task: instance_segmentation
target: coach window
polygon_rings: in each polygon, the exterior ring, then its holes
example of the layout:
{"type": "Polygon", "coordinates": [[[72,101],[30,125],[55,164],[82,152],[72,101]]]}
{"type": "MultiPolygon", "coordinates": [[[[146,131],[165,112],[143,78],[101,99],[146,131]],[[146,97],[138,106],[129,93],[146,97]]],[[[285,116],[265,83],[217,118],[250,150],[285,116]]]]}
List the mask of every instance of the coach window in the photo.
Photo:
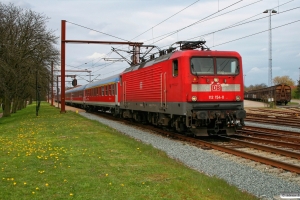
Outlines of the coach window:
{"type": "Polygon", "coordinates": [[[178,76],[178,60],[173,60],[173,76],[176,77],[178,76]]]}
{"type": "Polygon", "coordinates": [[[102,92],[102,96],[104,96],[104,86],[101,87],[102,92]]]}
{"type": "Polygon", "coordinates": [[[111,86],[111,90],[112,94],[111,93],[112,96],[115,95],[115,91],[114,86],[116,85],[112,84],[111,86]]]}
{"type": "Polygon", "coordinates": [[[214,74],[214,65],[213,58],[209,58],[193,57],[190,62],[191,68],[192,75],[193,74],[197,75],[202,74],[214,74]]]}
{"type": "Polygon", "coordinates": [[[108,96],[108,86],[106,84],[105,89],[105,95],[108,96]]]}

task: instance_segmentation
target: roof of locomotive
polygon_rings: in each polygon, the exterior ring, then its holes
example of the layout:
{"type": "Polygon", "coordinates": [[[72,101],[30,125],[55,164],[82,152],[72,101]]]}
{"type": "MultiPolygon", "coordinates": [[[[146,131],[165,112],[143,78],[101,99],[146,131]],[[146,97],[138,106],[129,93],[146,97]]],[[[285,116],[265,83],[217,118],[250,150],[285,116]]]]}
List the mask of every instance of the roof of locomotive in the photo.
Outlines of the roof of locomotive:
{"type": "Polygon", "coordinates": [[[152,59],[133,66],[131,66],[125,69],[123,73],[125,73],[154,65],[154,64],[165,61],[171,59],[175,59],[179,57],[184,57],[203,56],[209,56],[228,57],[236,57],[240,59],[241,59],[241,57],[239,53],[235,51],[224,51],[200,50],[178,50],[180,51],[176,51],[168,53],[152,59]]]}
{"type": "Polygon", "coordinates": [[[88,89],[96,87],[100,85],[104,85],[107,84],[114,83],[118,82],[120,79],[120,75],[118,74],[111,76],[100,80],[98,81],[87,84],[85,89],[88,89]]]}

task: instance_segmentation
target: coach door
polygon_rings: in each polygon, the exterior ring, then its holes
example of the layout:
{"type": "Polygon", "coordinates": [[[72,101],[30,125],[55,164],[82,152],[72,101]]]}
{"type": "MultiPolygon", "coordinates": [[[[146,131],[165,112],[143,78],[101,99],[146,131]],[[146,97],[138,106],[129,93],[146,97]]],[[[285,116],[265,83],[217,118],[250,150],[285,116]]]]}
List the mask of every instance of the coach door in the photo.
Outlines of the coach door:
{"type": "Polygon", "coordinates": [[[118,105],[119,107],[118,98],[118,91],[119,93],[118,88],[118,82],[114,84],[114,89],[115,101],[115,105],[118,105]]]}
{"type": "Polygon", "coordinates": [[[161,109],[166,109],[167,107],[167,83],[166,85],[167,81],[167,73],[165,72],[163,73],[161,73],[161,85],[160,83],[161,87],[161,109]]]}
{"type": "Polygon", "coordinates": [[[126,108],[127,107],[126,103],[127,105],[126,98],[126,82],[121,82],[122,86],[121,84],[122,88],[121,86],[122,90],[121,102],[121,106],[124,106],[126,108]]]}

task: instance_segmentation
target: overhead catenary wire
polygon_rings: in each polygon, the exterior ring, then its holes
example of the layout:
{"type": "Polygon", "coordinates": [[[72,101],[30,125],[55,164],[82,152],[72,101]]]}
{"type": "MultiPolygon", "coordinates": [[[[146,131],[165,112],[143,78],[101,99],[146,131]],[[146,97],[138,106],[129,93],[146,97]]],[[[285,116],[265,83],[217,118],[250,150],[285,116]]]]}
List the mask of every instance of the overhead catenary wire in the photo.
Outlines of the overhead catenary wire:
{"type": "MultiPolygon", "coordinates": [[[[218,30],[219,31],[215,31],[212,33],[216,32],[231,28],[238,26],[244,25],[244,24],[259,20],[267,17],[262,17],[258,19],[257,19],[247,22],[241,23],[239,22],[222,29],[218,30]]],[[[232,42],[255,35],[268,31],[269,29],[262,31],[243,37],[220,44],[214,45],[213,47],[222,45],[228,43],[232,42]]],[[[300,20],[296,21],[290,23],[284,24],[280,26],[274,27],[275,28],[273,29],[278,28],[294,23],[299,21],[300,20]]],[[[300,8],[298,7],[294,8],[288,10],[282,11],[280,12],[283,13],[293,10],[300,8]]],[[[253,18],[254,17],[251,17],[247,19],[253,18]]],[[[241,20],[244,21],[246,20],[241,20]]],[[[291,2],[290,0],[289,2],[291,2]]],[[[255,16],[257,16],[256,14],[255,16]]],[[[208,35],[207,33],[206,35],[208,35]]],[[[199,37],[198,35],[197,37],[199,37]]]]}
{"type": "MultiPolygon", "coordinates": [[[[127,41],[127,40],[114,36],[110,34],[105,33],[100,31],[95,30],[91,28],[71,22],[67,21],[68,22],[75,25],[79,26],[83,28],[87,28],[86,29],[101,33],[112,37],[117,38],[122,40],[127,41]]],[[[176,13],[166,19],[154,26],[155,27],[161,24],[169,19],[174,16],[191,6],[198,2],[199,0],[193,3],[176,13]]],[[[229,6],[225,7],[226,8],[221,9],[221,11],[226,9],[244,0],[240,0],[234,3],[229,6]]],[[[202,19],[195,22],[194,23],[187,26],[181,29],[182,30],[198,23],[202,20],[204,19],[202,19]]],[[[147,32],[147,31],[152,29],[153,27],[151,28],[144,32],[144,33],[147,32]]],[[[208,17],[213,15],[217,13],[215,13],[213,14],[208,16],[208,17]]],[[[143,34],[141,34],[135,37],[136,38],[141,35],[143,34]]],[[[178,32],[178,31],[179,30],[175,31],[178,32]]],[[[220,12],[219,10],[218,12],[220,12]]],[[[161,38],[160,40],[162,40],[161,38]]],[[[112,53],[111,51],[110,53],[112,53]]]]}
{"type": "MultiPolygon", "coordinates": [[[[258,16],[259,15],[256,15],[251,17],[234,24],[231,25],[222,29],[212,32],[213,33],[218,32],[231,28],[243,25],[249,23],[265,18],[266,17],[264,17],[257,19],[252,20],[247,22],[242,23],[240,22],[245,21],[251,18],[258,16]]],[[[258,34],[268,31],[269,30],[266,30],[242,37],[222,43],[215,45],[212,47],[218,46],[231,42],[238,40],[239,40],[258,34]]],[[[298,22],[299,21],[296,21],[289,23],[273,28],[273,29],[282,27],[293,23],[298,22]]],[[[236,9],[231,11],[230,11],[214,17],[214,18],[220,16],[227,14],[236,10],[238,9],[236,9]]],[[[197,24],[197,22],[194,23],[187,26],[183,28],[188,28],[194,24],[194,25],[197,24]]],[[[93,68],[101,66],[103,66],[104,65],[99,65],[93,64],[93,68]]],[[[101,70],[106,67],[111,65],[115,63],[112,63],[98,70],[97,71],[101,70]]],[[[206,20],[210,20],[209,16],[204,18],[206,20]]],[[[289,11],[289,10],[285,11],[281,11],[281,13],[289,11]]],[[[178,30],[180,31],[182,29],[178,29],[176,31],[177,34],[178,30]]],[[[199,23],[202,21],[198,19],[198,23],[199,23]]],[[[290,1],[283,4],[282,5],[289,3],[290,1]]],[[[290,10],[296,9],[299,7],[291,9],[290,10]]],[[[140,33],[139,35],[135,37],[137,37],[141,35],[140,33]]],[[[251,4],[258,3],[256,2],[255,2],[251,4]]],[[[98,59],[100,60],[96,62],[98,62],[102,59],[98,59]]],[[[150,30],[154,28],[152,26],[152,28],[150,30]]],[[[175,15],[174,13],[173,17],[175,15]]],[[[167,20],[166,18],[165,22],[167,20]]],[[[157,27],[159,25],[158,23],[157,27]]],[[[242,8],[237,8],[240,9],[242,8]]],[[[94,29],[89,29],[92,30],[94,29]]],[[[248,4],[247,6],[249,6],[248,4]]],[[[245,7],[244,5],[243,7],[245,7]]],[[[212,16],[211,14],[210,16],[212,16]]],[[[147,31],[149,31],[148,29],[147,31]]],[[[198,35],[197,37],[199,37],[198,35]]],[[[162,40],[161,38],[160,40],[162,40]]],[[[127,41],[126,39],[125,41],[127,41]]]]}
{"type": "MultiPolygon", "coordinates": [[[[216,14],[233,6],[242,1],[244,0],[239,0],[241,1],[238,1],[222,9],[199,20],[189,25],[184,27],[171,32],[163,35],[166,36],[152,43],[153,44],[154,44],[162,40],[167,38],[168,37],[185,29],[195,25],[216,14]]],[[[260,0],[256,2],[262,1],[263,0],[260,0]]],[[[159,38],[158,36],[157,38],[159,38]]]]}
{"type": "MultiPolygon", "coordinates": [[[[196,36],[192,38],[186,39],[189,40],[205,36],[210,35],[215,33],[220,32],[224,30],[227,30],[228,29],[237,27],[243,25],[256,21],[266,18],[270,17],[269,16],[266,16],[262,17],[249,21],[242,23],[237,23],[223,28],[215,31],[211,32],[198,36],[196,36]]],[[[278,15],[292,10],[299,9],[300,7],[296,7],[288,10],[282,11],[280,11],[282,12],[276,15],[278,15]]],[[[243,21],[245,21],[244,19],[243,21]]]]}
{"type": "MultiPolygon", "coordinates": [[[[214,48],[216,46],[218,46],[232,42],[242,39],[249,37],[265,32],[269,31],[269,29],[266,30],[258,32],[242,37],[232,40],[222,43],[215,45],[214,44],[214,48]]],[[[289,23],[288,23],[275,27],[271,28],[271,30],[283,27],[284,26],[285,26],[298,22],[300,22],[300,19],[289,23]]]]}
{"type": "Polygon", "coordinates": [[[145,31],[131,39],[131,42],[134,38],[135,39],[140,36],[149,31],[152,30],[152,35],[153,33],[153,28],[154,28],[166,21],[178,14],[183,11],[195,4],[201,0],[198,0],[196,1],[182,9],[169,17],[155,25],[145,31]]]}
{"type": "MultiPolygon", "coordinates": [[[[185,10],[189,7],[200,1],[201,0],[198,0],[193,3],[187,6],[174,14],[157,24],[151,28],[147,30],[139,35],[132,39],[131,40],[135,39],[136,38],[150,30],[159,25],[171,18],[173,17],[184,10],[185,10]]],[[[82,25],[77,24],[72,22],[66,21],[68,22],[75,25],[79,26],[83,28],[87,28],[86,29],[101,33],[115,38],[121,39],[125,41],[127,41],[127,40],[114,36],[110,34],[105,33],[100,31],[95,30],[82,25]]],[[[110,51],[107,55],[112,53],[112,51],[110,51]]],[[[104,57],[101,57],[98,62],[103,58],[104,57]]],[[[80,66],[84,65],[83,63],[82,65],[78,65],[80,66]]],[[[92,62],[91,60],[90,62],[92,62]]]]}
{"type": "Polygon", "coordinates": [[[96,30],[85,26],[81,25],[68,21],[67,22],[80,27],[90,30],[103,34],[114,38],[122,40],[127,42],[131,42],[129,41],[124,39],[110,34],[99,31],[96,30]]]}

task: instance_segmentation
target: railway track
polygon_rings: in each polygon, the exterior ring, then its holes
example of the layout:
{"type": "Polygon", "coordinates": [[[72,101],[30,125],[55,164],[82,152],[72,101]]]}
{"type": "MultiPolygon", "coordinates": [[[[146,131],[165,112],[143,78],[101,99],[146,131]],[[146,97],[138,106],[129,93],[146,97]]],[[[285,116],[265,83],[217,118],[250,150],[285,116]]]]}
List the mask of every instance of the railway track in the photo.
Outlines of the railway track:
{"type": "Polygon", "coordinates": [[[237,134],[240,135],[255,137],[271,139],[278,141],[283,141],[296,143],[300,143],[300,134],[299,132],[285,131],[286,130],[271,129],[259,127],[250,126],[246,126],[242,129],[237,131],[237,134]]]}
{"type": "Polygon", "coordinates": [[[300,128],[300,117],[294,116],[281,116],[266,114],[248,113],[247,112],[247,116],[245,120],[247,123],[247,121],[252,122],[266,123],[270,124],[282,125],[292,127],[300,128]]]}
{"type": "Polygon", "coordinates": [[[265,113],[277,115],[282,116],[280,115],[291,116],[296,116],[300,114],[300,109],[298,108],[289,108],[275,109],[271,109],[255,108],[248,108],[247,111],[248,112],[247,115],[250,111],[250,113],[254,113],[267,114],[265,113]]]}
{"type": "Polygon", "coordinates": [[[224,140],[218,143],[214,142],[208,142],[204,140],[199,139],[191,138],[178,134],[173,133],[171,138],[175,138],[195,144],[205,149],[209,148],[232,154],[240,157],[248,159],[268,165],[300,174],[300,163],[298,159],[300,159],[300,153],[290,151],[277,148],[271,147],[261,144],[257,144],[227,137],[223,136],[219,136],[220,138],[225,139],[226,143],[224,143],[224,140]],[[270,153],[268,154],[264,153],[264,156],[256,154],[252,152],[241,150],[246,147],[251,147],[249,148],[260,150],[260,154],[262,150],[270,153]],[[278,159],[272,158],[268,158],[274,153],[279,155],[283,155],[286,157],[293,158],[295,159],[289,159],[289,162],[284,162],[280,160],[286,160],[282,156],[278,156],[278,159]],[[296,165],[293,163],[298,163],[296,165]]]}
{"type": "MultiPolygon", "coordinates": [[[[113,120],[122,121],[122,122],[140,129],[146,129],[152,131],[153,133],[162,135],[166,137],[186,142],[203,149],[209,150],[213,149],[230,154],[247,159],[261,163],[281,169],[300,174],[300,152],[296,152],[289,150],[281,149],[284,148],[289,148],[295,150],[299,150],[300,146],[282,142],[279,142],[275,144],[274,140],[277,137],[276,134],[272,140],[256,138],[247,139],[253,142],[245,141],[246,136],[242,136],[239,134],[248,134],[243,130],[241,130],[245,132],[240,132],[232,137],[222,136],[218,136],[217,139],[221,141],[207,141],[207,137],[197,138],[190,137],[168,130],[166,130],[149,125],[141,124],[126,120],[120,119],[115,118],[110,116],[104,115],[105,117],[113,120]],[[270,144],[280,146],[280,148],[270,147],[265,144],[270,144]]],[[[102,118],[104,116],[101,114],[102,118]]]]}
{"type": "Polygon", "coordinates": [[[141,124],[126,120],[116,118],[103,113],[93,113],[108,119],[118,121],[135,127],[139,129],[151,131],[152,133],[162,135],[166,137],[186,142],[190,144],[206,150],[212,150],[214,154],[219,154],[219,156],[225,156],[228,160],[228,155],[235,155],[231,158],[236,162],[240,162],[256,168],[263,168],[263,171],[269,171],[273,174],[272,170],[277,169],[277,174],[283,178],[287,176],[300,185],[300,154],[299,149],[300,133],[287,131],[246,126],[241,130],[237,131],[237,134],[231,137],[219,136],[219,142],[213,141],[205,141],[205,138],[194,138],[155,127],[149,125],[141,124]],[[272,144],[272,147],[268,146],[272,144]]]}

